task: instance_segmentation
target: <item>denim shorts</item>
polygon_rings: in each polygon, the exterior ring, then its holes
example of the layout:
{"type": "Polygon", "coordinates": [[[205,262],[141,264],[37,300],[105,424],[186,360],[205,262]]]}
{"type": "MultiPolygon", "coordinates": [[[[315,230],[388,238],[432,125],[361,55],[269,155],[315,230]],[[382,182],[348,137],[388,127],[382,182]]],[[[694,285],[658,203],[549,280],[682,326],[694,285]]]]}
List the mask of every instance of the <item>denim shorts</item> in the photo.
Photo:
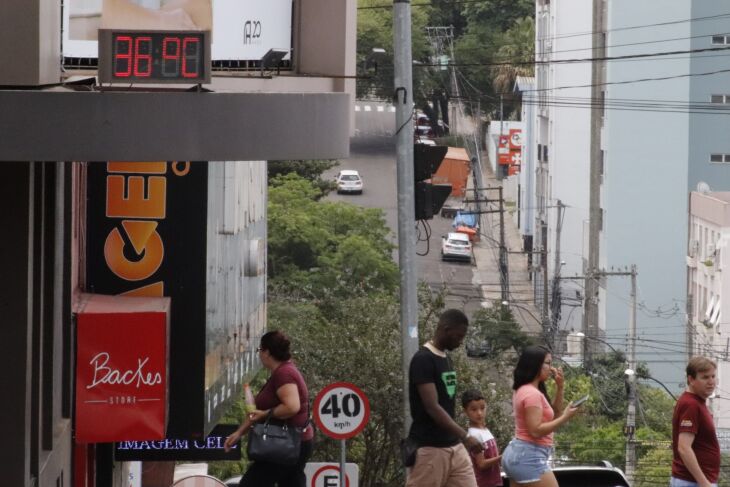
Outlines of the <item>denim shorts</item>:
{"type": "Polygon", "coordinates": [[[550,460],[552,456],[553,450],[552,446],[545,446],[536,444],[515,438],[511,440],[503,453],[501,462],[502,468],[507,476],[513,481],[517,483],[528,483],[538,481],[543,474],[551,470],[550,465],[550,460]]]}
{"type": "MultiPolygon", "coordinates": [[[[674,477],[670,477],[670,487],[697,487],[699,483],[688,481],[674,477]]],[[[717,487],[717,483],[713,483],[711,487],[717,487]]]]}

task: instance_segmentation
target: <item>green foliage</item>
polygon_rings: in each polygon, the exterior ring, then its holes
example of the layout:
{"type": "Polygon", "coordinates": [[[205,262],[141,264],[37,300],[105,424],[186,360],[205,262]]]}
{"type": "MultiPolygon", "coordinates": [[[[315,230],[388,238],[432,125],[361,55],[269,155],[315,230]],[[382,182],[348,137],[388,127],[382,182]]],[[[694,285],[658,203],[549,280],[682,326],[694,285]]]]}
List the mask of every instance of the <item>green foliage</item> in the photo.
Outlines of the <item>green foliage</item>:
{"type": "MultiPolygon", "coordinates": [[[[358,71],[362,77],[357,84],[357,98],[363,98],[392,99],[394,89],[393,52],[393,8],[367,8],[384,5],[383,0],[358,0],[358,26],[357,53],[358,71]],[[373,48],[385,49],[385,54],[373,59],[371,55],[373,48]],[[377,68],[366,66],[368,62],[377,63],[377,68]]],[[[429,53],[430,47],[426,37],[425,26],[428,25],[431,7],[419,7],[412,10],[411,22],[412,40],[412,59],[425,62],[429,61],[429,53]]],[[[414,94],[429,91],[418,87],[430,81],[423,77],[420,69],[414,69],[413,78],[414,94]]]]}
{"type": "Polygon", "coordinates": [[[509,351],[519,354],[524,347],[533,344],[533,340],[521,330],[508,306],[502,306],[497,300],[492,307],[480,309],[474,314],[470,328],[467,346],[473,345],[477,347],[482,344],[486,345],[489,358],[496,359],[502,356],[504,352],[509,351]]]}
{"type": "MultiPolygon", "coordinates": [[[[624,468],[626,444],[624,432],[627,398],[624,382],[625,358],[619,351],[595,356],[588,374],[578,368],[569,368],[566,372],[566,400],[571,401],[588,393],[589,399],[581,408],[581,412],[556,433],[556,458],[567,464],[590,465],[605,460],[620,468],[624,468]]],[[[662,390],[640,384],[637,388],[638,405],[635,438],[638,463],[637,468],[637,485],[657,485],[656,478],[662,475],[667,465],[671,465],[671,419],[674,401],[662,390]],[[661,464],[658,458],[663,458],[668,450],[670,463],[661,464]]],[[[644,372],[646,365],[642,364],[638,369],[644,372]]]]}
{"type": "Polygon", "coordinates": [[[638,461],[634,485],[637,487],[652,487],[669,485],[669,481],[671,474],[671,467],[673,455],[671,448],[662,447],[656,447],[641,457],[638,461]]]}
{"type": "Polygon", "coordinates": [[[310,299],[334,293],[340,295],[379,289],[393,290],[398,282],[397,270],[391,258],[392,246],[387,238],[389,233],[381,210],[363,208],[348,204],[317,201],[322,194],[313,183],[293,174],[273,178],[269,192],[268,242],[269,246],[269,278],[273,289],[286,288],[310,299]]]}
{"type": "Polygon", "coordinates": [[[269,184],[275,178],[293,173],[305,179],[315,183],[316,187],[321,190],[323,194],[335,189],[336,185],[334,181],[325,180],[321,177],[324,172],[340,164],[337,160],[282,160],[280,161],[269,161],[267,167],[269,184]]]}
{"type": "MultiPolygon", "coordinates": [[[[306,377],[312,400],[316,393],[329,383],[346,380],[362,388],[370,400],[371,414],[369,423],[361,434],[348,441],[348,461],[359,463],[361,474],[360,485],[396,485],[400,480],[400,468],[397,448],[402,429],[402,408],[403,383],[400,371],[400,339],[397,301],[392,293],[371,295],[338,301],[339,306],[316,310],[310,305],[281,301],[270,304],[269,327],[282,329],[291,336],[296,347],[295,359],[306,377]]],[[[340,444],[318,432],[315,441],[313,461],[336,461],[339,457],[340,444]]]]}
{"type": "Polygon", "coordinates": [[[502,64],[497,66],[494,74],[493,83],[496,92],[512,92],[517,76],[534,76],[534,65],[530,63],[534,58],[535,26],[533,17],[524,17],[515,21],[514,25],[504,32],[501,40],[501,44],[497,50],[496,55],[498,63],[515,63],[513,64],[502,64]]]}

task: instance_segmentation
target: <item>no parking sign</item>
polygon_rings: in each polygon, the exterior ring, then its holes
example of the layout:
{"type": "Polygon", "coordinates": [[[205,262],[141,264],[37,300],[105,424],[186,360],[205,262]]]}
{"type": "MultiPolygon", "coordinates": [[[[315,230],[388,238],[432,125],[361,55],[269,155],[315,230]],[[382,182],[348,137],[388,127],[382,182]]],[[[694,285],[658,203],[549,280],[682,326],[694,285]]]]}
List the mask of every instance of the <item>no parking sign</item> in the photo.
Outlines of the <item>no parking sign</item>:
{"type": "MultiPolygon", "coordinates": [[[[322,463],[312,462],[305,465],[305,473],[307,480],[307,487],[338,487],[340,484],[339,465],[335,463],[322,463]]],[[[359,483],[359,469],[357,464],[351,463],[347,463],[345,467],[346,479],[346,487],[358,487],[359,483]]]]}

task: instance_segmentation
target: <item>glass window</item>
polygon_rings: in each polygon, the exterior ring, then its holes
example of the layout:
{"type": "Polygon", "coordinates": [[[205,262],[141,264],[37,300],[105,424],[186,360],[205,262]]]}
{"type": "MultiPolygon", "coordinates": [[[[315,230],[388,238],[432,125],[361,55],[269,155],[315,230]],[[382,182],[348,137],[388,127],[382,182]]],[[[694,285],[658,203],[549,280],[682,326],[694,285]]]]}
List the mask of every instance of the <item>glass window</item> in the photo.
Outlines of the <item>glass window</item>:
{"type": "Polygon", "coordinates": [[[721,154],[711,154],[710,157],[710,162],[720,163],[723,162],[723,155],[721,154]]]}
{"type": "Polygon", "coordinates": [[[711,103],[717,103],[722,104],[720,103],[725,103],[725,99],[724,95],[711,95],[711,103]]]}
{"type": "Polygon", "coordinates": [[[712,44],[725,44],[725,42],[726,36],[712,36],[712,44]]]}

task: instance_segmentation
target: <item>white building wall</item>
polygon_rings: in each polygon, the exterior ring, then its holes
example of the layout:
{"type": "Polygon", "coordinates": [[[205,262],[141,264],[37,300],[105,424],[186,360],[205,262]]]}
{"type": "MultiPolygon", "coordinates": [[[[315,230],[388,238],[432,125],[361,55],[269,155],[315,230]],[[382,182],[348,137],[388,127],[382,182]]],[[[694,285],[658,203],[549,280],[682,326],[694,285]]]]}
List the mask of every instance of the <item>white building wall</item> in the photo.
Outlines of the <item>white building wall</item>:
{"type": "MultiPolygon", "coordinates": [[[[552,181],[551,195],[547,207],[549,235],[548,249],[555,249],[558,212],[557,200],[567,207],[563,211],[560,239],[560,261],[565,263],[560,270],[561,276],[580,275],[584,273],[583,260],[589,256],[583,254],[584,222],[588,220],[590,160],[590,129],[591,111],[586,101],[590,99],[591,63],[558,63],[562,60],[592,57],[592,35],[573,35],[592,31],[592,3],[581,0],[560,0],[553,3],[554,35],[552,60],[559,61],[550,65],[550,79],[554,90],[549,92],[550,118],[548,149],[549,159],[547,163],[552,181]],[[576,88],[563,88],[568,86],[581,86],[576,88]]],[[[561,285],[562,306],[561,315],[561,328],[568,330],[581,328],[582,316],[581,308],[584,284],[582,280],[562,280],[561,285]]],[[[548,262],[550,276],[554,276],[554,255],[550,255],[548,262]]]]}
{"type": "MultiPolygon", "coordinates": [[[[561,60],[592,57],[591,35],[573,35],[592,31],[592,4],[583,0],[554,0],[545,5],[538,4],[536,15],[536,54],[538,62],[536,73],[538,107],[536,115],[536,142],[538,150],[536,197],[537,211],[535,218],[535,249],[542,248],[540,222],[547,221],[548,274],[551,280],[554,274],[557,220],[557,200],[567,207],[562,218],[559,260],[565,263],[560,270],[562,276],[583,275],[583,258],[584,222],[588,217],[590,154],[590,110],[587,101],[590,97],[591,63],[560,63],[561,60]],[[569,86],[580,86],[575,88],[563,88],[569,86]]],[[[561,311],[561,327],[566,330],[581,329],[583,282],[579,280],[561,280],[561,292],[563,305],[561,311]]],[[[536,288],[538,301],[542,291],[536,288]]]]}
{"type": "MultiPolygon", "coordinates": [[[[690,117],[686,110],[666,111],[636,107],[643,100],[672,101],[680,105],[690,102],[691,72],[690,55],[607,61],[605,96],[607,104],[602,142],[604,153],[604,169],[602,190],[603,226],[600,263],[603,268],[623,269],[635,264],[638,272],[637,358],[648,363],[653,376],[675,391],[684,387],[686,358],[686,274],[685,267],[689,183],[690,117]],[[663,77],[668,79],[637,82],[641,79],[663,77]]],[[[696,22],[686,21],[693,17],[691,0],[665,0],[659,9],[654,2],[635,2],[627,0],[613,0],[608,3],[607,32],[607,57],[691,49],[690,39],[696,22]],[[644,27],[626,29],[637,24],[644,27]]],[[[630,279],[621,277],[605,278],[601,303],[607,338],[622,349],[625,345],[630,309],[629,303],[630,279]]]]}
{"type": "Polygon", "coordinates": [[[693,303],[691,316],[693,345],[691,351],[692,355],[704,355],[716,361],[718,366],[717,375],[718,381],[715,394],[710,403],[717,427],[723,429],[730,429],[730,321],[726,318],[730,312],[730,239],[730,193],[709,193],[705,194],[693,192],[690,197],[689,241],[687,258],[688,276],[688,295],[693,303]]]}

